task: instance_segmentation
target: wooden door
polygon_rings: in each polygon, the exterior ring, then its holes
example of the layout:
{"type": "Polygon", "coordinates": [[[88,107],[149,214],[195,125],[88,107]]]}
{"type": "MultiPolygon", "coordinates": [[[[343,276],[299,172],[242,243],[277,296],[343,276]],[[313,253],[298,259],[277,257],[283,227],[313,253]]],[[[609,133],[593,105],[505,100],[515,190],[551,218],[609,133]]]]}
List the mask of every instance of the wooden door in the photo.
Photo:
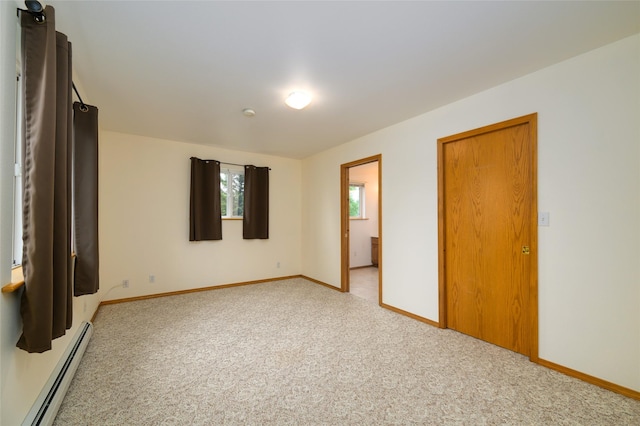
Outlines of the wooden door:
{"type": "Polygon", "coordinates": [[[447,327],[520,353],[537,357],[537,223],[535,155],[536,139],[536,114],[438,140],[439,163],[441,278],[441,321],[447,327]]]}

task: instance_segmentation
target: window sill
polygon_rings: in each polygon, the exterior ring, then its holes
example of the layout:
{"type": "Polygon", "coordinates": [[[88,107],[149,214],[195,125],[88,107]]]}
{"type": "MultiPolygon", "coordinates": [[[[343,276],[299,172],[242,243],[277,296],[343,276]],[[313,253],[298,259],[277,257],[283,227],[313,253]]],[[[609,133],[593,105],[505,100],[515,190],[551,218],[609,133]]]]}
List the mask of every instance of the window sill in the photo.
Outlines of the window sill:
{"type": "Polygon", "coordinates": [[[2,287],[2,293],[10,293],[15,292],[21,288],[24,284],[24,279],[21,265],[16,267],[12,268],[11,277],[11,282],[2,287]]]}
{"type": "MultiPolygon", "coordinates": [[[[2,287],[2,293],[12,293],[18,291],[24,284],[24,278],[22,266],[17,266],[12,268],[11,277],[11,282],[7,284],[2,287]]],[[[73,252],[70,258],[75,259],[76,255],[73,252]]]]}
{"type": "Polygon", "coordinates": [[[369,220],[369,218],[365,218],[367,217],[363,218],[351,217],[348,219],[353,220],[369,220]]]}
{"type": "Polygon", "coordinates": [[[228,220],[237,220],[241,221],[244,219],[241,217],[223,217],[222,219],[223,221],[228,220]]]}

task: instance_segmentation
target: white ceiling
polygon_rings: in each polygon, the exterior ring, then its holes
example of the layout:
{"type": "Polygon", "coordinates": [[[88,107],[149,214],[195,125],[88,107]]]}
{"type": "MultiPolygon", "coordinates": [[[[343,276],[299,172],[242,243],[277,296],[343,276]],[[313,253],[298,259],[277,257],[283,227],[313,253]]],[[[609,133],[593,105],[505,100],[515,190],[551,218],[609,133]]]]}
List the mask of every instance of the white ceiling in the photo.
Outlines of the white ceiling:
{"type": "Polygon", "coordinates": [[[640,32],[640,2],[584,1],[554,2],[379,2],[358,1],[346,2],[287,2],[87,1],[48,1],[56,10],[57,30],[66,33],[72,42],[74,70],[86,101],[99,107],[101,127],[107,130],[296,158],[302,158],[343,143],[587,51],[640,32]],[[297,89],[307,90],[315,97],[308,109],[294,111],[283,104],[286,94],[297,89]],[[241,109],[249,107],[257,111],[254,118],[244,118],[241,109]]]}

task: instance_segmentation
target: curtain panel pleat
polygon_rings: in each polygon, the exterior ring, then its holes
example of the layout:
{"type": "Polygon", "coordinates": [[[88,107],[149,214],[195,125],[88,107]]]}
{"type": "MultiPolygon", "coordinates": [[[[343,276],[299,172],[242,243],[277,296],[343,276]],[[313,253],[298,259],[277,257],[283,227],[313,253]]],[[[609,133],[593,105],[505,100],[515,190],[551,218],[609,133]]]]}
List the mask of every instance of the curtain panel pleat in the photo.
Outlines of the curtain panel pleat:
{"type": "Polygon", "coordinates": [[[202,160],[198,158],[192,157],[191,162],[190,209],[189,232],[189,241],[218,240],[222,240],[222,229],[220,187],[220,162],[211,160],[202,160]]]}
{"type": "Polygon", "coordinates": [[[45,23],[36,23],[30,14],[21,12],[22,44],[22,66],[24,106],[23,175],[23,255],[22,264],[25,286],[21,301],[21,314],[23,322],[23,332],[16,346],[29,352],[43,352],[51,349],[52,340],[65,334],[72,324],[72,282],[70,225],[71,195],[70,176],[71,122],[71,47],[65,35],[55,31],[55,11],[50,5],[45,8],[46,19],[45,23]]]}
{"type": "Polygon", "coordinates": [[[269,167],[257,167],[249,164],[245,168],[243,231],[243,239],[269,239],[269,167]]]}
{"type": "Polygon", "coordinates": [[[99,286],[99,256],[98,223],[98,108],[77,102],[73,103],[73,179],[74,249],[76,256],[74,268],[74,296],[78,296],[97,293],[99,286]]]}

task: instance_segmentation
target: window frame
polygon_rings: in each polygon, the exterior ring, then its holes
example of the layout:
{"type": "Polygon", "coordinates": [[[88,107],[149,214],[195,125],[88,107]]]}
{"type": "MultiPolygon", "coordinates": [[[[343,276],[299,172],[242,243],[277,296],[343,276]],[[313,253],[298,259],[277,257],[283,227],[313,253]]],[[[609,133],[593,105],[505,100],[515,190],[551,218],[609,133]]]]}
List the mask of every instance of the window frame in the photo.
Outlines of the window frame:
{"type": "Polygon", "coordinates": [[[22,238],[23,234],[23,205],[22,201],[23,197],[22,164],[22,146],[23,128],[22,124],[23,118],[23,101],[22,97],[23,79],[21,75],[21,67],[20,58],[16,57],[16,64],[15,109],[14,154],[13,193],[12,238],[12,269],[21,266],[23,254],[23,242],[22,238]]]}

